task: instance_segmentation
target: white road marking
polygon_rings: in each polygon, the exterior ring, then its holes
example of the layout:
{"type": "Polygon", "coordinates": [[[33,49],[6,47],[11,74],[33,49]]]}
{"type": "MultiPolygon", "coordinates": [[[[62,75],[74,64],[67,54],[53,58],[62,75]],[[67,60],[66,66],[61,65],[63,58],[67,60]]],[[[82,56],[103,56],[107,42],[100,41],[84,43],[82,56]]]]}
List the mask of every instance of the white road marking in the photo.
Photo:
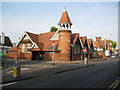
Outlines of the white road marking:
{"type": "MultiPolygon", "coordinates": [[[[27,70],[31,68],[21,68],[21,71],[27,70]]],[[[7,71],[9,72],[5,72],[8,73],[12,73],[14,71],[7,71]]]]}
{"type": "Polygon", "coordinates": [[[11,85],[16,83],[18,82],[11,82],[13,83],[9,83],[0,85],[0,87],[5,86],[11,85]]]}
{"type": "Polygon", "coordinates": [[[5,72],[8,73],[12,73],[14,71],[8,71],[10,72],[5,72]]]}
{"type": "Polygon", "coordinates": [[[31,68],[29,68],[21,68],[21,70],[27,70],[31,68]]]}

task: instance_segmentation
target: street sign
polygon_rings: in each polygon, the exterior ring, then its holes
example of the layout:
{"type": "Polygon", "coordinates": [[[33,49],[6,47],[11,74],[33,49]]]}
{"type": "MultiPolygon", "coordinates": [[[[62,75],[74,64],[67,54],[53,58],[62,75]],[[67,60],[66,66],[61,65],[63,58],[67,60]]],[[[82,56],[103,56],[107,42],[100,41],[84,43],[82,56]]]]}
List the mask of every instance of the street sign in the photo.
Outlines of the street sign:
{"type": "Polygon", "coordinates": [[[52,45],[54,48],[55,44],[55,41],[53,41],[52,45]]]}
{"type": "Polygon", "coordinates": [[[83,49],[83,52],[87,52],[87,49],[83,49]]]}

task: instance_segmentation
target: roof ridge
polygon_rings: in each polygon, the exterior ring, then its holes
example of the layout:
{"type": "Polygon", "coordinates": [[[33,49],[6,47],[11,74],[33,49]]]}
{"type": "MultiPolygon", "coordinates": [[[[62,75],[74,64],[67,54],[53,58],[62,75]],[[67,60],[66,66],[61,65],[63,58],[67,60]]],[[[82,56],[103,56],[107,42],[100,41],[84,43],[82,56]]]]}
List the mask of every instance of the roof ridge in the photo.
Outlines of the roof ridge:
{"type": "Polygon", "coordinates": [[[56,33],[54,32],[47,32],[45,33],[40,33],[37,35],[41,34],[52,33],[56,33]]]}
{"type": "Polygon", "coordinates": [[[30,34],[39,35],[34,33],[33,33],[26,31],[24,31],[28,34],[30,34]]]}

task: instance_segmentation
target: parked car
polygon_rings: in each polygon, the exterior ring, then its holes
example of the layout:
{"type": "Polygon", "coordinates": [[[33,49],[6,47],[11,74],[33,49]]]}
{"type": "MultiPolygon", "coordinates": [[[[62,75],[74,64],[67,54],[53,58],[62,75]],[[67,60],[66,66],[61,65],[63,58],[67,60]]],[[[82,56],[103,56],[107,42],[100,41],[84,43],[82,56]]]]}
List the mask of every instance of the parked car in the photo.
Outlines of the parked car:
{"type": "Polygon", "coordinates": [[[116,57],[116,55],[111,55],[111,57],[110,55],[111,59],[115,59],[116,57]]]}

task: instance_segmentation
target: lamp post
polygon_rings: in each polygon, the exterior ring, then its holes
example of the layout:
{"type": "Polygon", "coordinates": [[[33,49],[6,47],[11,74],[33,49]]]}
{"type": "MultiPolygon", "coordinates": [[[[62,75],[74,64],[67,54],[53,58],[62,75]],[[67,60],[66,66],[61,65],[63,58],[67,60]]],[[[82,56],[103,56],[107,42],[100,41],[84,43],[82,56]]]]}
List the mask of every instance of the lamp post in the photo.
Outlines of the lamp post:
{"type": "Polygon", "coordinates": [[[55,42],[54,40],[52,44],[53,48],[53,57],[52,59],[53,63],[53,67],[55,63],[54,56],[54,50],[55,42]]]}

